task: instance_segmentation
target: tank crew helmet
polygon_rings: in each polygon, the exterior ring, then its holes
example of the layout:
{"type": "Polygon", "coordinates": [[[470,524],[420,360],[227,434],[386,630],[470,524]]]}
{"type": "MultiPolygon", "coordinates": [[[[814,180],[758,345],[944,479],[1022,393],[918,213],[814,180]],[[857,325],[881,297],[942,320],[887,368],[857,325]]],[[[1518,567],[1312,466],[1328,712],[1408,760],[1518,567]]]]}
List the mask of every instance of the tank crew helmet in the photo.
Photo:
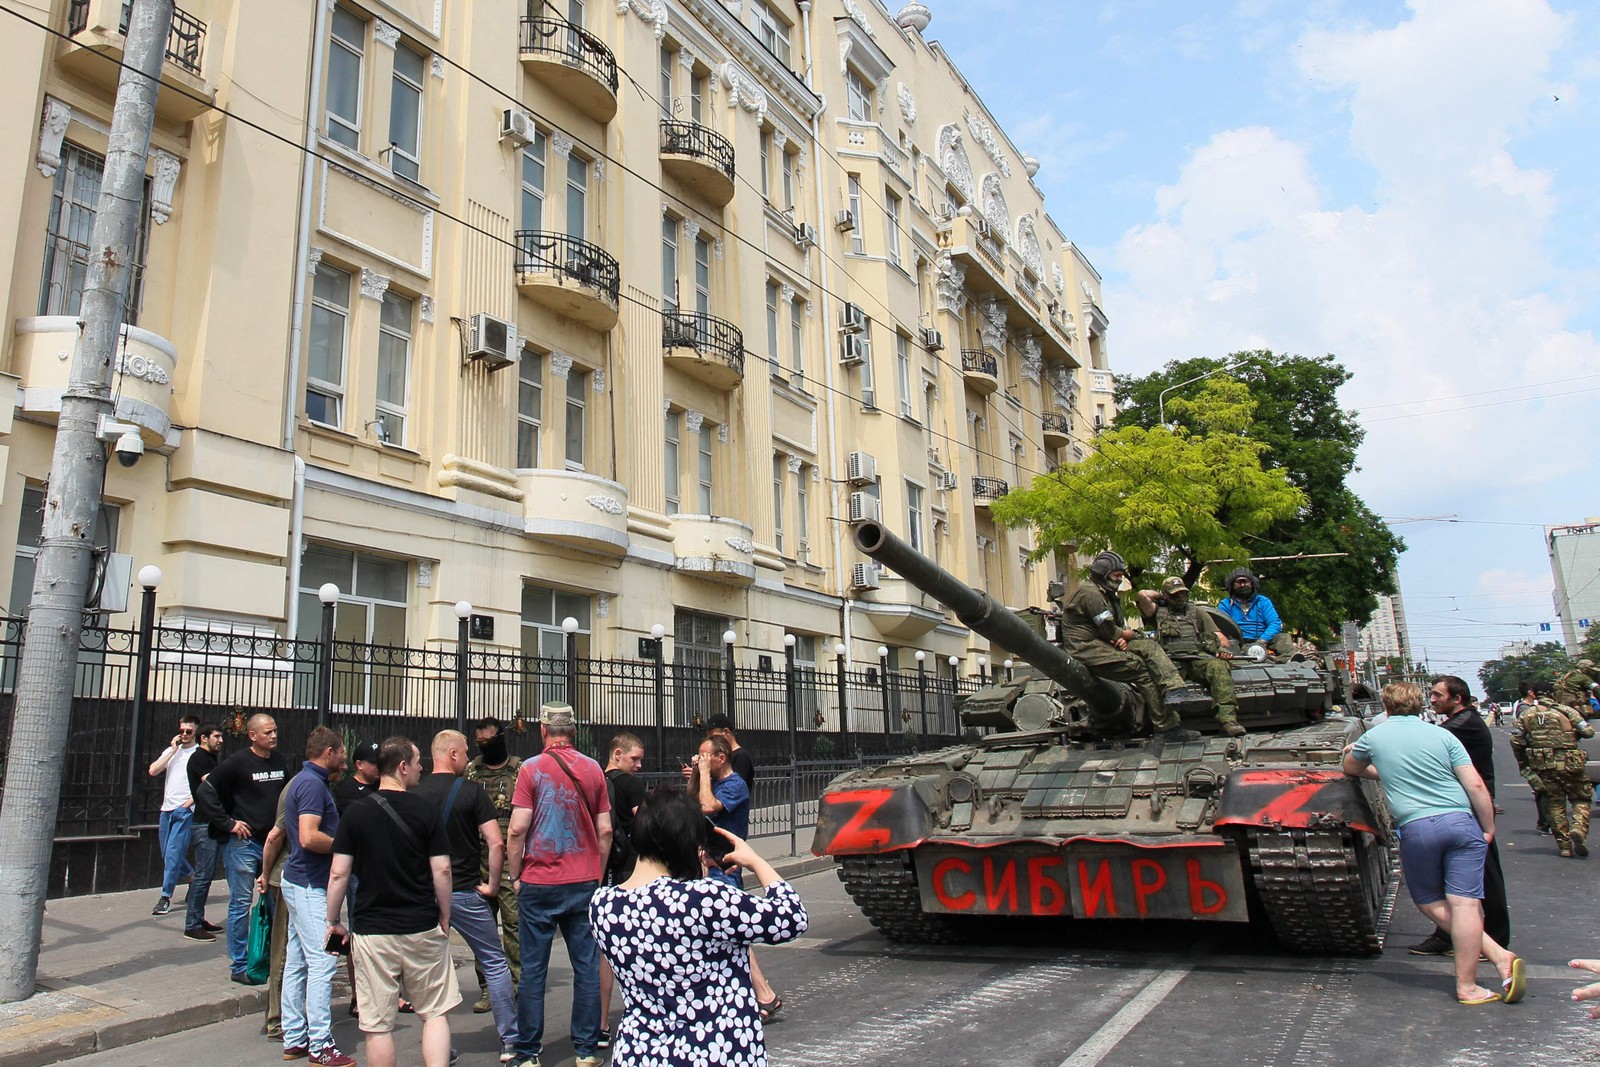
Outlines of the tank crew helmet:
{"type": "Polygon", "coordinates": [[[1112,580],[1111,574],[1125,574],[1126,568],[1125,560],[1117,552],[1107,550],[1097,554],[1092,560],[1089,568],[1090,576],[1097,585],[1115,587],[1120,582],[1112,580]]]}
{"type": "Polygon", "coordinates": [[[1163,582],[1160,590],[1162,594],[1168,597],[1187,597],[1189,589],[1179,577],[1170,577],[1163,582]]]}

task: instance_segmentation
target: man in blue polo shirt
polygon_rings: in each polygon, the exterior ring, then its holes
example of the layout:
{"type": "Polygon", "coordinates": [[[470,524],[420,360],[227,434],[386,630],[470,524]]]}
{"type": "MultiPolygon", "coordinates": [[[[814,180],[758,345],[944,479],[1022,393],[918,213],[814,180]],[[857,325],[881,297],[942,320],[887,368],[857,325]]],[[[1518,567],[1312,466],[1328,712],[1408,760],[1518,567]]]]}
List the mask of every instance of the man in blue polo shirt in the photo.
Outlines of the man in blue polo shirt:
{"type": "Polygon", "coordinates": [[[284,1060],[308,1057],[311,1064],[349,1067],[356,1061],[336,1048],[331,1033],[331,992],[338,958],[325,950],[327,899],[334,836],[340,818],[329,780],[347,767],[346,748],[339,733],[320,725],[308,735],[304,767],[284,790],[284,823],[289,852],[281,877],[281,892],[289,917],[281,1000],[284,1060]]]}
{"type": "Polygon", "coordinates": [[[1484,863],[1494,832],[1493,800],[1464,747],[1450,732],[1420,719],[1423,701],[1419,687],[1403,682],[1385,686],[1380,696],[1389,717],[1366,732],[1346,751],[1342,769],[1348,774],[1379,781],[1392,811],[1400,842],[1401,860],[1411,897],[1423,914],[1450,935],[1453,944],[1458,1002],[1463,1004],[1516,1003],[1525,993],[1524,963],[1483,932],[1484,863]],[[1502,979],[1499,992],[1488,990],[1476,982],[1480,951],[1494,964],[1502,979]]]}

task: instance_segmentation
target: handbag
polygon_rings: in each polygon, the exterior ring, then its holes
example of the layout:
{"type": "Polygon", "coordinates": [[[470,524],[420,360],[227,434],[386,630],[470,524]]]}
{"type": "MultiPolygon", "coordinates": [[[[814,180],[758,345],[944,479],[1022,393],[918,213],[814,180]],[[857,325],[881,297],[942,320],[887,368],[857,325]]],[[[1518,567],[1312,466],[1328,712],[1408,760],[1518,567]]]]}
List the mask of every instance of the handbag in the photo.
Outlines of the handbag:
{"type": "Polygon", "coordinates": [[[270,976],[272,910],[270,900],[266,894],[260,894],[250,912],[247,948],[246,976],[253,984],[265,984],[270,976]]]}

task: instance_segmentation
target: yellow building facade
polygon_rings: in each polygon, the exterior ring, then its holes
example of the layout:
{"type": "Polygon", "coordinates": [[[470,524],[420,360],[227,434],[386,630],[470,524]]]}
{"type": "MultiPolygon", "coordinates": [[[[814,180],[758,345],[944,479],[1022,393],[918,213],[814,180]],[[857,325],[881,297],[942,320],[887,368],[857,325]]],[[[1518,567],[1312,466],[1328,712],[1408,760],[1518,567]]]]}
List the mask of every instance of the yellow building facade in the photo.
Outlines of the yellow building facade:
{"type": "MultiPolygon", "coordinates": [[[[850,547],[850,523],[870,515],[1008,605],[1043,604],[1051,565],[1030,563],[1031,534],[992,524],[988,505],[1009,488],[1081,457],[1097,424],[1114,415],[1099,275],[1045,212],[1034,161],[1011,142],[936,42],[923,3],[891,10],[872,0],[341,0],[185,1],[167,43],[136,272],[114,384],[118,419],[139,425],[147,455],[133,467],[109,466],[102,545],[165,572],[157,599],[166,625],[311,636],[320,623],[319,588],[339,587],[339,639],[420,646],[455,641],[457,601],[471,602],[482,645],[558,656],[569,616],[585,655],[632,656],[655,624],[665,628],[669,660],[714,662],[731,628],[741,663],[782,653],[791,633],[800,663],[822,664],[843,640],[852,660],[912,668],[915,650],[973,673],[988,643],[850,547]]],[[[76,316],[123,44],[125,0],[50,0],[0,36],[14,106],[1,116],[0,249],[11,249],[0,382],[0,530],[16,536],[8,606],[25,610],[54,425],[78,333],[76,316]]],[[[106,604],[128,579],[112,568],[106,604]]]]}

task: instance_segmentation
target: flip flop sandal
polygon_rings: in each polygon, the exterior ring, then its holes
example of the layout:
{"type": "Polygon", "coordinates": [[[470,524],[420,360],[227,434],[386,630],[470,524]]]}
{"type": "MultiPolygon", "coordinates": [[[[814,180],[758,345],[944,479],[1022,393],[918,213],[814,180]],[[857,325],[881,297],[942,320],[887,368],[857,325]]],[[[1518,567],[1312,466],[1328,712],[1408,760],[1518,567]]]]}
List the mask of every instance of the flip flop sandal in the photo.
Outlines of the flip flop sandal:
{"type": "Polygon", "coordinates": [[[775,996],[772,1000],[764,1003],[758,1001],[758,1007],[761,1020],[766,1023],[777,1017],[783,1006],[782,998],[775,996]]]}
{"type": "Polygon", "coordinates": [[[1502,999],[1504,1003],[1513,1004],[1522,1000],[1526,992],[1526,966],[1521,957],[1513,957],[1511,976],[1502,981],[1502,999]]]}
{"type": "Polygon", "coordinates": [[[1482,1005],[1501,1002],[1503,998],[1501,994],[1492,993],[1486,996],[1475,998],[1462,998],[1458,997],[1458,1003],[1463,1005],[1472,1006],[1482,1005]]]}

